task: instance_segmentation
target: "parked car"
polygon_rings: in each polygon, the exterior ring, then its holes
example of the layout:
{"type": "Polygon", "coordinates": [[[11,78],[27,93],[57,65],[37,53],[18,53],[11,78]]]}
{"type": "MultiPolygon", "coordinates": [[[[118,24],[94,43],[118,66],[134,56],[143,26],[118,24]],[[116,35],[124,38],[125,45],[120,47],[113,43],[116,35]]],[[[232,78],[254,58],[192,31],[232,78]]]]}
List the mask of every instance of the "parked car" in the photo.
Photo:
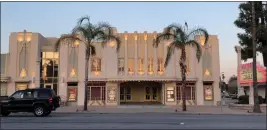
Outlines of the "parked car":
{"type": "Polygon", "coordinates": [[[10,97],[0,100],[0,111],[2,116],[7,116],[11,113],[22,112],[27,112],[34,113],[34,115],[38,117],[47,116],[53,111],[60,107],[60,97],[56,95],[54,91],[52,89],[46,88],[34,88],[36,89],[31,89],[21,90],[14,92],[10,97]]]}

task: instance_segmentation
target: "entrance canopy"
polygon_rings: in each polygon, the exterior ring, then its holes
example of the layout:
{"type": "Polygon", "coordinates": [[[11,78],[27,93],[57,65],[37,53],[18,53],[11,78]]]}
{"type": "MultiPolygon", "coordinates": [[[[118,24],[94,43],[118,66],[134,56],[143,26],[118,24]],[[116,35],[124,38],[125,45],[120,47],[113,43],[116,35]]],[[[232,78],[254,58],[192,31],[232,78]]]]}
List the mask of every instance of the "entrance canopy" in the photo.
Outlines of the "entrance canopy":
{"type": "MultiPolygon", "coordinates": [[[[253,66],[252,61],[251,63],[241,64],[241,65],[238,69],[238,81],[241,86],[248,85],[253,83],[253,72],[252,70],[253,66]]],[[[259,64],[261,63],[257,63],[257,79],[258,83],[265,83],[266,81],[266,68],[261,65],[259,64]]]]}

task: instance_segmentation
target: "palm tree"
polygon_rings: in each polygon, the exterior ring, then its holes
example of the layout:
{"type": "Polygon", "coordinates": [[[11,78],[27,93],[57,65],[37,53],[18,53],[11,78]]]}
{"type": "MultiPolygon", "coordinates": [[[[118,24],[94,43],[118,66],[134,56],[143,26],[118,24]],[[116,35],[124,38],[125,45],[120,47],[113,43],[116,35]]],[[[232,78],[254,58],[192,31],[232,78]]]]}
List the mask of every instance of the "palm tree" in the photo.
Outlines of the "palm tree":
{"type": "Polygon", "coordinates": [[[117,51],[119,50],[121,41],[118,37],[113,34],[113,29],[110,24],[109,24],[105,22],[101,22],[95,25],[93,25],[90,21],[90,17],[86,16],[85,17],[81,17],[78,21],[77,25],[76,25],[70,34],[64,35],[59,38],[55,45],[55,49],[57,50],[59,49],[61,44],[73,44],[75,40],[84,43],[86,48],[85,49],[86,53],[85,60],[85,84],[84,103],[84,111],[87,111],[88,97],[88,64],[90,56],[95,55],[96,53],[95,47],[91,44],[93,43],[97,43],[102,44],[102,47],[104,47],[108,41],[115,41],[117,45],[117,51]]]}
{"type": "Polygon", "coordinates": [[[186,94],[185,96],[186,71],[187,73],[186,66],[186,52],[185,47],[188,46],[195,46],[196,48],[196,56],[199,62],[202,55],[202,51],[200,45],[200,44],[196,39],[195,41],[196,36],[204,36],[205,40],[204,41],[205,46],[209,38],[209,35],[206,29],[200,28],[189,30],[188,29],[187,23],[185,23],[185,27],[174,23],[165,28],[164,32],[158,35],[154,41],[154,46],[158,48],[158,44],[162,41],[172,40],[172,42],[168,45],[166,58],[164,66],[165,68],[168,64],[171,57],[174,53],[175,49],[180,49],[181,51],[181,55],[179,63],[180,65],[182,81],[182,91],[183,111],[186,111],[186,104],[185,100],[186,94]]]}

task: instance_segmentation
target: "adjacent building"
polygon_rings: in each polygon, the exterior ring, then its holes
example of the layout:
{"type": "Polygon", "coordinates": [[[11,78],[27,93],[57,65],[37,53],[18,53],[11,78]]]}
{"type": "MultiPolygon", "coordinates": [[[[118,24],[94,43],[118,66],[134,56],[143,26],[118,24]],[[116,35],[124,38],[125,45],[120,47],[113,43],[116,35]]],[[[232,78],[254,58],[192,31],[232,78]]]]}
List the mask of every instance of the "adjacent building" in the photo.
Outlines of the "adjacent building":
{"type": "MultiPolygon", "coordinates": [[[[249,104],[253,105],[254,104],[253,80],[253,73],[252,68],[253,70],[253,64],[252,62],[248,63],[243,63],[242,65],[241,54],[241,48],[240,46],[236,46],[235,49],[237,53],[237,64],[238,82],[238,96],[245,95],[249,95],[249,104]]],[[[258,95],[263,97],[263,98],[265,97],[266,79],[266,68],[258,62],[256,63],[257,75],[258,95]]]]}
{"type": "MultiPolygon", "coordinates": [[[[100,43],[94,43],[96,50],[96,55],[90,58],[89,63],[89,72],[88,97],[88,105],[112,105],[135,104],[151,104],[182,105],[181,80],[180,68],[178,63],[180,56],[180,50],[176,50],[170,61],[168,67],[164,67],[165,58],[169,41],[164,42],[164,44],[159,44],[158,48],[153,48],[153,40],[157,37],[158,32],[139,32],[127,33],[129,32],[119,33],[114,27],[114,32],[119,36],[122,42],[119,51],[116,53],[116,44],[112,41],[108,42],[106,47],[103,48],[100,43]]],[[[38,33],[23,31],[25,32],[14,32],[10,34],[9,41],[9,53],[5,54],[1,54],[1,96],[11,94],[16,90],[39,87],[44,88],[51,88],[65,101],[70,105],[83,105],[84,100],[85,82],[84,84],[85,74],[85,45],[76,41],[70,45],[62,45],[58,51],[55,51],[54,45],[58,38],[52,37],[45,37],[38,33]]],[[[187,105],[215,105],[221,100],[220,95],[219,80],[220,74],[218,37],[215,35],[211,35],[207,45],[203,45],[203,37],[199,36],[195,38],[201,45],[203,52],[202,59],[198,62],[196,58],[196,52],[194,47],[190,46],[186,47],[187,57],[187,70],[186,97],[187,105]]]]}

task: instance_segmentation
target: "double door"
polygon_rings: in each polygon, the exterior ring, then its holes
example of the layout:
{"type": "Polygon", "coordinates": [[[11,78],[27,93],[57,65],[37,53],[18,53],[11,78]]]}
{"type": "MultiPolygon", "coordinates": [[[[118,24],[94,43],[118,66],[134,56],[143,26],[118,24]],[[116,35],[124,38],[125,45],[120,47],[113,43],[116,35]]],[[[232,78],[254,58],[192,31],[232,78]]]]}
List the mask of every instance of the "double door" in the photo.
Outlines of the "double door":
{"type": "Polygon", "coordinates": [[[146,86],[145,89],[145,101],[158,101],[158,97],[159,89],[158,87],[146,86]]]}

